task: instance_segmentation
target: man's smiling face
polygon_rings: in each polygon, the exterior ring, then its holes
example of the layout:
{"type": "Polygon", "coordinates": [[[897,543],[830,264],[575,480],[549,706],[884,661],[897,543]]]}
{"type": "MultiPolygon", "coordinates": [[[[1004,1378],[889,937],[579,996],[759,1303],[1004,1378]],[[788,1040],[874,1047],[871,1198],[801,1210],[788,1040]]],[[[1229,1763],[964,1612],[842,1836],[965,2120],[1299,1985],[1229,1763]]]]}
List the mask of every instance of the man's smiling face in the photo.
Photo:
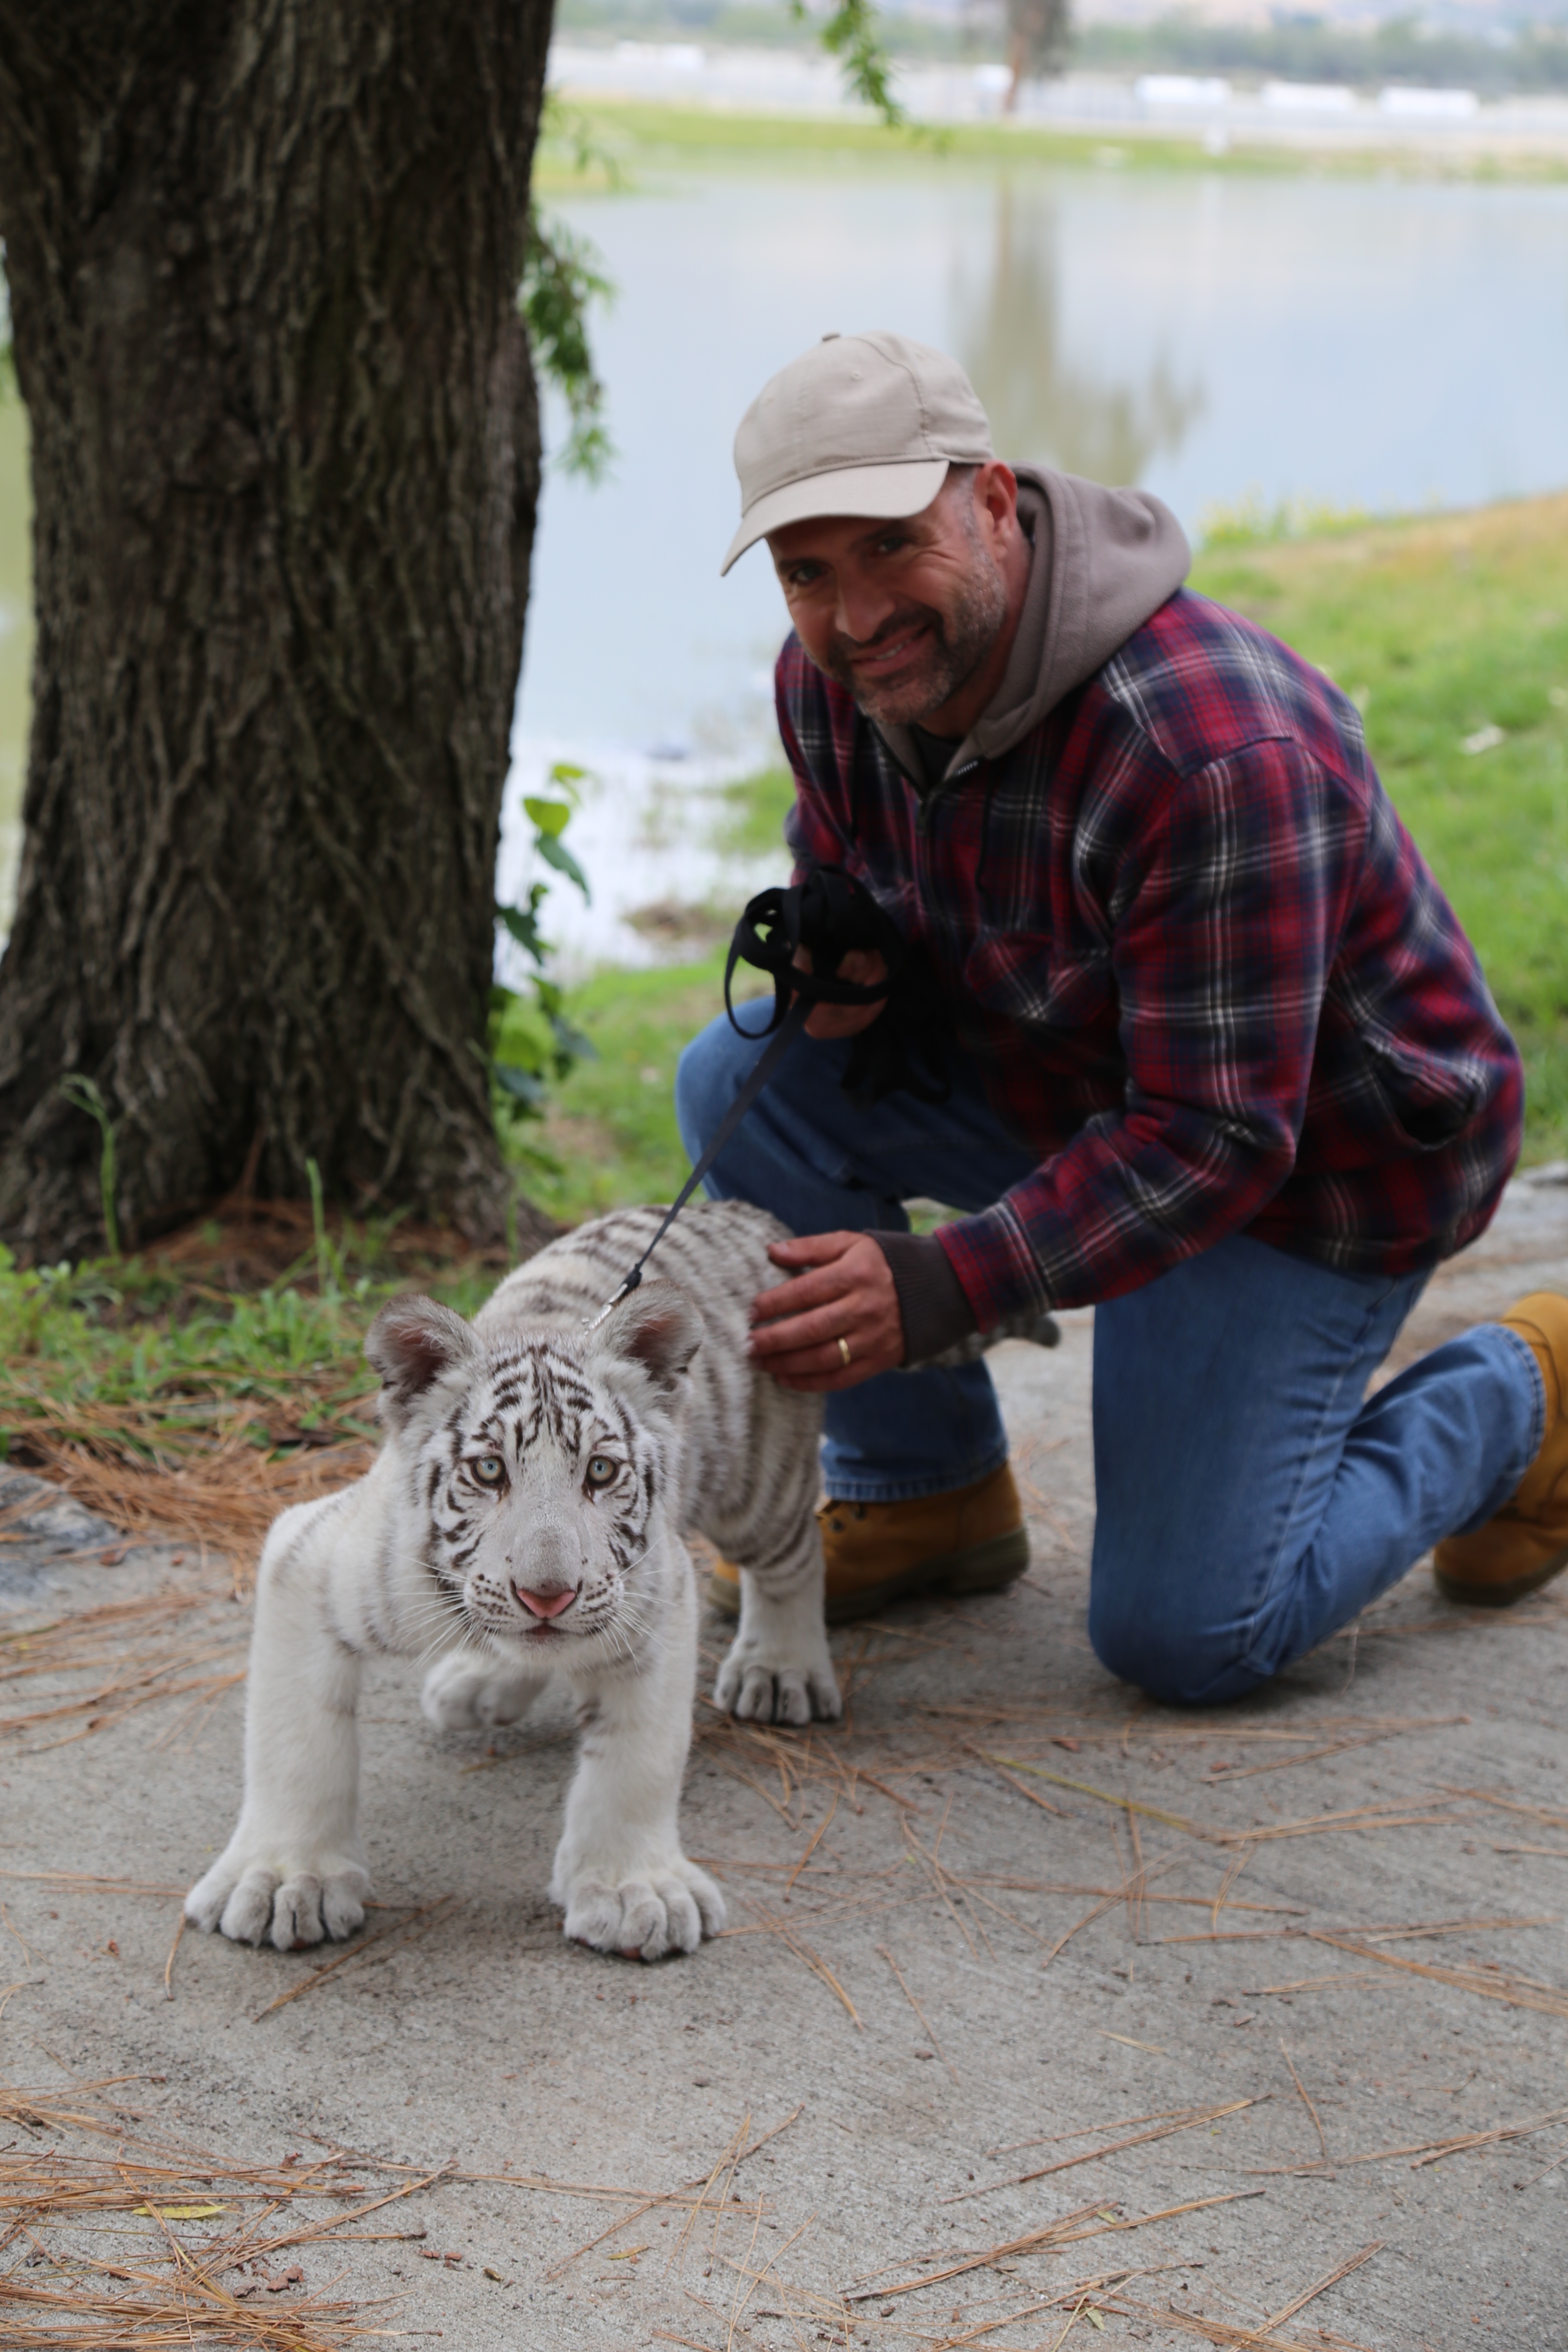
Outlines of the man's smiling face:
{"type": "Polygon", "coordinates": [[[1000,681],[1028,572],[1028,544],[1016,520],[1016,483],[1008,467],[996,463],[952,471],[933,503],[916,516],[891,521],[856,517],[813,518],[770,533],[768,543],[795,627],[810,659],[849,691],[868,718],[891,724],[920,722],[942,734],[963,735],[1000,681]]]}

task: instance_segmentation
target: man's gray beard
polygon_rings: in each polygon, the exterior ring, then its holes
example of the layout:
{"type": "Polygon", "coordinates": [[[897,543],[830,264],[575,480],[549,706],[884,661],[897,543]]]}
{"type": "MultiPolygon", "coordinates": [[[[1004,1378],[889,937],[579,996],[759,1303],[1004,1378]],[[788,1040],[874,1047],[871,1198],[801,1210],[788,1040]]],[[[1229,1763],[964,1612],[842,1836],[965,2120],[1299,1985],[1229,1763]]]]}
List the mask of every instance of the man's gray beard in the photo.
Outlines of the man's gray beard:
{"type": "Polygon", "coordinates": [[[976,548],[976,564],[950,613],[914,604],[905,607],[878,633],[878,640],[894,637],[913,623],[929,622],[932,635],[927,661],[916,677],[883,686],[860,684],[837,639],[821,667],[853,696],[859,709],[872,720],[893,725],[918,723],[943,706],[979,669],[989,656],[1005,624],[1008,607],[1007,589],[1001,571],[985,551],[976,548]]]}

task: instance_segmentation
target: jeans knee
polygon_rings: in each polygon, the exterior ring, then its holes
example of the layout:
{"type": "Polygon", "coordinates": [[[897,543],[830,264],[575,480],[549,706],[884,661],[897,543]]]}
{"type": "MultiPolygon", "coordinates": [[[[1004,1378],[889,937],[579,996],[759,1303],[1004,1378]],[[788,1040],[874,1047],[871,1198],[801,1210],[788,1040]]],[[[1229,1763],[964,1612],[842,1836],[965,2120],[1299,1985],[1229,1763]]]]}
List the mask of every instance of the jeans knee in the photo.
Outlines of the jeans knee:
{"type": "Polygon", "coordinates": [[[1195,1611],[1148,1606],[1146,1596],[1091,1591],[1089,1630],[1091,1644],[1100,1662],[1111,1675],[1138,1687],[1157,1703],[1175,1706],[1214,1704],[1238,1697],[1268,1677],[1247,1664],[1236,1641],[1218,1628],[1205,1626],[1195,1611]]]}

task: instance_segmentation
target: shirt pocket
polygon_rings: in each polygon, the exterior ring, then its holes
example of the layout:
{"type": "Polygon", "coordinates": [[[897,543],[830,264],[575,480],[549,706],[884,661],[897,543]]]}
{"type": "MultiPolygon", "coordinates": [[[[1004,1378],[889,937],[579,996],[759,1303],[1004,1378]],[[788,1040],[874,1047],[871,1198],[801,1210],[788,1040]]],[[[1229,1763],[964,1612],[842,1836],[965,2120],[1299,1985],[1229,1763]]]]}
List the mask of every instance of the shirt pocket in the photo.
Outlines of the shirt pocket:
{"type": "Polygon", "coordinates": [[[1403,1134],[1421,1150],[1436,1151],[1452,1143],[1464,1130],[1476,1112],[1483,1087],[1479,1074],[1468,1063],[1446,1061],[1402,1040],[1382,1026],[1373,1024],[1363,1029],[1362,1040],[1376,1089],[1403,1134]]]}
{"type": "Polygon", "coordinates": [[[1006,1021],[1026,1034],[1068,1034],[1101,1027],[1115,998],[1109,954],[1094,951],[1074,955],[1053,952],[1049,942],[1037,937],[986,931],[973,942],[964,961],[964,982],[968,992],[992,1014],[1006,1021]]]}

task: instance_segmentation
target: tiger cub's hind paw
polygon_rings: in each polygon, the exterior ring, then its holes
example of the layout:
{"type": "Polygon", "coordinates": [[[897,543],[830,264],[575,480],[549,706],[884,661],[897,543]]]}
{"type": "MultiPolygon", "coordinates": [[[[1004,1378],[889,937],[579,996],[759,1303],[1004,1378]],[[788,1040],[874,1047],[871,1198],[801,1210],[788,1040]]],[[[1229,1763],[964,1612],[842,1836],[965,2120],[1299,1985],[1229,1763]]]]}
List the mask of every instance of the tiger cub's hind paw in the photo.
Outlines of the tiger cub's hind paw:
{"type": "Polygon", "coordinates": [[[714,1705],[741,1718],[796,1726],[838,1718],[843,1708],[823,1621],[820,1593],[813,1590],[779,1603],[754,1591],[743,1591],[741,1626],[714,1683],[714,1705]]]}

